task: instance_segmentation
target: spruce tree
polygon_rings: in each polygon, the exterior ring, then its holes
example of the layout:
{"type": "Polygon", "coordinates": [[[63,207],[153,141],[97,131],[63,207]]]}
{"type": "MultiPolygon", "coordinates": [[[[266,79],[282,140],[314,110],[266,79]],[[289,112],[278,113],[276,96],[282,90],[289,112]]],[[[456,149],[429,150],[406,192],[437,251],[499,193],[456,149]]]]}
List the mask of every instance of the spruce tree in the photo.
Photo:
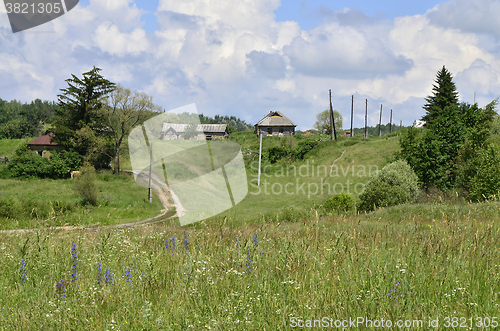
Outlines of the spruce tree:
{"type": "Polygon", "coordinates": [[[91,139],[82,133],[93,133],[92,137],[101,137],[105,128],[105,124],[101,117],[100,113],[104,105],[104,98],[115,89],[115,83],[105,79],[99,72],[102,70],[94,66],[90,71],[82,74],[83,78],[81,79],[72,74],[72,78],[66,80],[68,87],[61,90],[62,94],[58,95],[58,108],[55,109],[55,117],[53,121],[55,137],[54,141],[68,149],[77,151],[84,156],[98,145],[103,145],[91,139]]]}
{"type": "Polygon", "coordinates": [[[427,114],[422,118],[426,123],[426,127],[429,127],[443,111],[448,106],[458,105],[458,93],[454,82],[453,82],[451,73],[443,66],[441,70],[438,71],[436,79],[432,89],[433,95],[429,96],[425,99],[427,103],[423,107],[427,114]]]}

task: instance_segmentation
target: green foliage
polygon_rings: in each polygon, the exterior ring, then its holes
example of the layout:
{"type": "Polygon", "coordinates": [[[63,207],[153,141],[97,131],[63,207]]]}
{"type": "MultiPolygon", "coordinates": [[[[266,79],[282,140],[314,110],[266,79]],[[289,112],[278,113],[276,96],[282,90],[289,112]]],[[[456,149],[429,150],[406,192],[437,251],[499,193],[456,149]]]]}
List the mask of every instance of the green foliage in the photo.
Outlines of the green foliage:
{"type": "Polygon", "coordinates": [[[15,155],[11,161],[7,165],[12,177],[33,178],[37,177],[41,178],[45,178],[50,177],[51,172],[50,165],[47,159],[35,153],[28,150],[27,145],[23,144],[16,150],[15,155]]]}
{"type": "Polygon", "coordinates": [[[254,128],[252,124],[247,123],[243,120],[234,116],[227,116],[215,115],[214,118],[200,114],[199,119],[201,124],[228,124],[228,131],[230,134],[237,131],[243,131],[254,128]],[[233,130],[234,127],[234,131],[233,130]]]}
{"type": "Polygon", "coordinates": [[[355,213],[356,209],[356,202],[354,198],[350,194],[346,193],[341,193],[329,199],[324,203],[323,207],[327,212],[344,213],[350,214],[351,213],[355,213]]]}
{"type": "Polygon", "coordinates": [[[436,79],[432,89],[433,95],[426,98],[426,103],[423,108],[426,110],[426,115],[421,119],[426,121],[426,126],[433,124],[436,118],[449,106],[458,106],[458,93],[456,90],[455,84],[452,79],[451,73],[443,65],[442,70],[438,71],[436,79]]]}
{"type": "MultiPolygon", "coordinates": [[[[329,134],[331,134],[330,117],[330,111],[328,110],[324,110],[324,111],[316,115],[317,120],[314,125],[314,128],[318,130],[322,133],[329,134]]],[[[334,118],[335,128],[337,135],[341,134],[342,132],[342,116],[337,110],[333,110],[334,118]]]]}
{"type": "MultiPolygon", "coordinates": [[[[69,79],[66,80],[68,87],[61,90],[62,94],[58,95],[58,109],[55,110],[56,115],[53,121],[55,128],[55,136],[54,141],[68,149],[77,151],[84,155],[94,152],[98,148],[98,153],[102,155],[102,149],[105,144],[97,141],[107,132],[106,124],[102,117],[102,109],[104,105],[105,97],[115,89],[115,84],[106,79],[98,73],[102,70],[93,66],[93,69],[82,74],[83,78],[81,79],[74,75],[69,79]],[[89,131],[93,131],[93,135],[89,135],[89,131]]],[[[109,164],[109,160],[103,161],[96,158],[88,158],[96,165],[109,164]]]]}
{"type": "Polygon", "coordinates": [[[469,198],[473,201],[480,201],[492,199],[498,199],[500,196],[500,147],[494,144],[491,144],[486,147],[481,149],[476,153],[474,163],[476,167],[474,175],[471,180],[469,186],[469,198]]]}
{"type": "Polygon", "coordinates": [[[385,166],[382,170],[370,179],[366,186],[365,190],[360,196],[359,210],[370,211],[379,207],[385,207],[400,204],[406,202],[413,202],[417,199],[419,192],[417,176],[405,160],[399,160],[385,166]]]}
{"type": "Polygon", "coordinates": [[[80,169],[81,174],[75,180],[75,187],[77,191],[80,195],[84,204],[90,204],[95,206],[97,204],[99,196],[99,190],[98,186],[96,182],[96,174],[95,169],[90,163],[85,163],[80,169]]]}
{"type": "Polygon", "coordinates": [[[57,106],[54,102],[44,101],[37,99],[28,104],[27,102],[23,104],[17,100],[13,100],[9,102],[0,99],[0,139],[20,139],[26,137],[38,136],[40,134],[45,132],[42,131],[45,125],[53,115],[57,106]]]}
{"type": "Polygon", "coordinates": [[[51,178],[64,178],[68,177],[70,172],[76,170],[80,168],[82,164],[82,156],[75,152],[60,151],[62,152],[54,152],[50,157],[50,170],[51,178]]]}
{"type": "Polygon", "coordinates": [[[283,146],[273,146],[268,149],[268,158],[270,162],[271,163],[275,163],[279,160],[283,158],[289,157],[292,153],[292,151],[289,147],[283,146]]]}
{"type": "Polygon", "coordinates": [[[51,178],[55,179],[62,178],[66,178],[69,176],[69,172],[77,169],[81,166],[82,158],[77,152],[68,152],[64,151],[58,152],[53,152],[50,158],[50,162],[45,158],[33,152],[29,151],[26,144],[23,144],[16,150],[15,155],[11,161],[7,166],[10,172],[11,177],[32,178],[51,178]]]}
{"type": "Polygon", "coordinates": [[[315,139],[310,139],[306,140],[302,140],[299,142],[297,147],[294,152],[294,155],[296,159],[303,159],[306,153],[307,153],[318,146],[319,145],[319,141],[315,139]]]}

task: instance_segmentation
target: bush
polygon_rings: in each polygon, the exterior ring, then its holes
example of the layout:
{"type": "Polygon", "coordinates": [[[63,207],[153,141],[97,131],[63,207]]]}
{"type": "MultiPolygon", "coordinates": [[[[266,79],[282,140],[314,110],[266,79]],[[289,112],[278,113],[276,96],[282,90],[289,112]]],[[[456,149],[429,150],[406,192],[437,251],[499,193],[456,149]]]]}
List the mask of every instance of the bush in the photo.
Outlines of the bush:
{"type": "Polygon", "coordinates": [[[371,178],[366,187],[364,192],[360,196],[359,210],[370,211],[379,207],[385,207],[400,204],[406,202],[414,202],[418,197],[419,192],[418,183],[418,178],[410,166],[403,160],[399,160],[385,166],[380,172],[371,178]]]}
{"type": "Polygon", "coordinates": [[[60,151],[62,152],[55,152],[51,155],[50,160],[50,174],[51,178],[64,178],[69,177],[70,172],[76,170],[80,168],[82,164],[82,156],[75,152],[60,151]]]}
{"type": "Polygon", "coordinates": [[[27,145],[23,145],[17,149],[13,158],[8,164],[8,169],[10,170],[12,177],[18,177],[31,178],[35,177],[44,178],[49,177],[50,173],[50,165],[48,160],[28,150],[27,145]]]}
{"type": "Polygon", "coordinates": [[[346,193],[341,193],[329,199],[324,203],[323,207],[327,212],[344,213],[354,213],[356,210],[356,203],[354,199],[350,194],[346,193]]]}
{"type": "Polygon", "coordinates": [[[498,198],[500,193],[500,169],[498,166],[500,163],[500,149],[493,144],[492,144],[487,147],[478,151],[475,157],[476,172],[469,184],[469,198],[473,201],[481,201],[493,198],[494,197],[498,198]]]}
{"type": "Polygon", "coordinates": [[[270,162],[271,163],[275,163],[282,158],[285,158],[290,156],[291,152],[292,152],[290,148],[282,146],[274,146],[269,148],[268,154],[268,158],[270,162]]]}
{"type": "Polygon", "coordinates": [[[95,168],[87,162],[80,168],[81,175],[75,178],[75,186],[81,197],[84,204],[96,205],[98,200],[99,192],[98,187],[96,183],[96,179],[95,168]]]}

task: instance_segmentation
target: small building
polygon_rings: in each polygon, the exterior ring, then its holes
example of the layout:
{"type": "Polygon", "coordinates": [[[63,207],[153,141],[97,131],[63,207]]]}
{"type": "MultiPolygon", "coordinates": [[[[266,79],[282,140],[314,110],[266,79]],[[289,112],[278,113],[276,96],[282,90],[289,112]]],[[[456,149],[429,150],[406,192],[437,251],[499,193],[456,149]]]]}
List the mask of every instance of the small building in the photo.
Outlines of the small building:
{"type": "Polygon", "coordinates": [[[296,124],[294,123],[280,112],[278,111],[272,111],[258,122],[255,126],[255,134],[259,135],[262,133],[264,137],[270,135],[275,136],[294,135],[295,131],[296,124]]]}
{"type": "MultiPolygon", "coordinates": [[[[196,133],[187,139],[200,140],[204,139],[209,140],[224,139],[229,137],[229,134],[227,130],[227,124],[198,124],[196,127],[196,133]]],[[[189,131],[189,124],[164,123],[161,134],[160,139],[165,140],[185,140],[186,131],[189,131]]]]}
{"type": "MultiPolygon", "coordinates": [[[[345,131],[342,135],[342,137],[347,137],[347,138],[351,137],[351,134],[350,130],[345,131]]],[[[353,136],[354,136],[354,132],[352,135],[353,136]]]]}
{"type": "Polygon", "coordinates": [[[53,135],[51,134],[46,134],[31,141],[27,143],[29,149],[34,152],[38,153],[41,156],[46,156],[50,155],[50,152],[56,150],[61,150],[62,148],[57,143],[53,142],[52,141],[53,135]]]}

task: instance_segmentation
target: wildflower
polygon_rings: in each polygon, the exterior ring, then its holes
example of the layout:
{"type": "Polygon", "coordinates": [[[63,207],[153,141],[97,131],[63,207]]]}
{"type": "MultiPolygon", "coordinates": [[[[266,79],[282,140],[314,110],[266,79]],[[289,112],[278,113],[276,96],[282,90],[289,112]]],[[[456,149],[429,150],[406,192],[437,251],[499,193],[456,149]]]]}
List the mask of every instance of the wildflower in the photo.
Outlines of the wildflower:
{"type": "Polygon", "coordinates": [[[247,262],[246,264],[247,268],[247,272],[250,273],[251,271],[251,258],[250,251],[247,251],[247,262]]]}
{"type": "Polygon", "coordinates": [[[97,281],[98,285],[101,285],[102,279],[102,268],[101,264],[98,264],[97,267],[97,281]]]}
{"type": "Polygon", "coordinates": [[[259,244],[258,239],[258,234],[255,234],[254,237],[254,247],[257,248],[258,248],[259,244]]]}
{"type": "Polygon", "coordinates": [[[72,248],[71,252],[72,256],[72,263],[73,261],[72,268],[72,281],[76,281],[78,279],[77,276],[77,253],[76,244],[74,243],[72,243],[72,248]]]}
{"type": "Polygon", "coordinates": [[[142,279],[143,285],[146,285],[146,274],[142,273],[141,277],[142,279]]]}
{"type": "Polygon", "coordinates": [[[165,248],[168,250],[169,247],[168,238],[165,238],[165,248]]]}
{"type": "Polygon", "coordinates": [[[21,261],[20,274],[21,281],[23,282],[22,286],[24,286],[26,283],[27,277],[25,261],[22,257],[21,261]]]}
{"type": "Polygon", "coordinates": [[[112,268],[108,268],[110,269],[106,269],[105,274],[105,283],[108,284],[112,284],[113,280],[113,275],[112,268]]]}
{"type": "Polygon", "coordinates": [[[61,295],[64,300],[66,298],[65,285],[64,280],[62,279],[60,279],[60,282],[56,284],[56,291],[62,292],[61,295]]]}
{"type": "Polygon", "coordinates": [[[176,247],[176,241],[175,237],[172,237],[172,251],[173,253],[176,247]]]}
{"type": "Polygon", "coordinates": [[[131,269],[129,268],[127,268],[126,274],[127,276],[127,280],[126,278],[127,283],[129,283],[131,276],[131,269]]]}
{"type": "Polygon", "coordinates": [[[186,252],[188,251],[188,241],[186,232],[184,232],[184,239],[183,239],[186,252]]]}

